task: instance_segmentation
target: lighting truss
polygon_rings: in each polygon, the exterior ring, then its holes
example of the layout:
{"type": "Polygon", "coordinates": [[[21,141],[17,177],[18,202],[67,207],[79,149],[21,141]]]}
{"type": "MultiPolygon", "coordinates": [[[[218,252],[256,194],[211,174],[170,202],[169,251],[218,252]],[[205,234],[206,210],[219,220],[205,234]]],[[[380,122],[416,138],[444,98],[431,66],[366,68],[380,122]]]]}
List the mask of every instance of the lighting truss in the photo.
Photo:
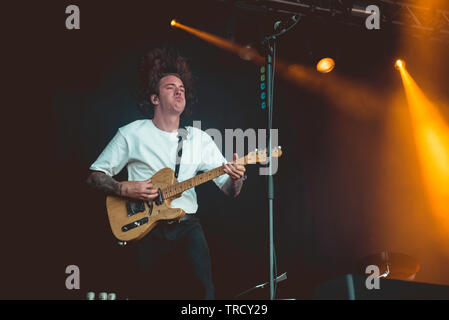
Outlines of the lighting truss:
{"type": "Polygon", "coordinates": [[[365,20],[372,13],[365,10],[370,5],[374,5],[378,6],[381,16],[381,28],[387,28],[394,25],[399,26],[403,32],[415,37],[423,37],[430,39],[444,42],[449,44],[449,9],[441,7],[433,7],[422,1],[415,2],[403,0],[299,0],[295,1],[281,0],[252,0],[240,1],[227,1],[242,9],[276,13],[279,14],[297,14],[301,16],[316,16],[327,17],[339,23],[365,28],[365,20]]]}

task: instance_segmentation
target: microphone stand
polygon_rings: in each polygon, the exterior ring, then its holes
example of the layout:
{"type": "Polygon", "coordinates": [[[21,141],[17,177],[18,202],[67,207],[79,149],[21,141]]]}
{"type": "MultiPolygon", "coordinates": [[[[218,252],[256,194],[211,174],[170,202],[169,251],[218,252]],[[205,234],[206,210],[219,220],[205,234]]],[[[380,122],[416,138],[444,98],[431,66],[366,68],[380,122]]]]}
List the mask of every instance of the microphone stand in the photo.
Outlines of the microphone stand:
{"type": "MultiPolygon", "coordinates": [[[[270,300],[275,300],[275,279],[276,277],[274,273],[275,263],[273,216],[274,185],[273,181],[271,152],[272,148],[272,137],[271,137],[273,113],[273,93],[274,83],[275,67],[276,39],[291,29],[300,21],[300,15],[296,15],[291,18],[293,20],[293,24],[272,35],[267,36],[261,43],[266,46],[267,52],[266,60],[267,68],[267,98],[268,120],[268,153],[267,155],[269,163],[268,178],[268,188],[267,192],[269,208],[269,251],[270,273],[269,279],[270,289],[270,300]]],[[[274,30],[278,29],[281,23],[279,20],[274,26],[274,30]]]]}
{"type": "MultiPolygon", "coordinates": [[[[253,287],[242,292],[235,296],[236,298],[246,294],[256,289],[262,288],[262,289],[269,285],[269,282],[265,282],[265,283],[260,284],[253,287]]],[[[276,280],[277,283],[287,279],[287,272],[284,272],[284,273],[277,277],[276,280]]]]}

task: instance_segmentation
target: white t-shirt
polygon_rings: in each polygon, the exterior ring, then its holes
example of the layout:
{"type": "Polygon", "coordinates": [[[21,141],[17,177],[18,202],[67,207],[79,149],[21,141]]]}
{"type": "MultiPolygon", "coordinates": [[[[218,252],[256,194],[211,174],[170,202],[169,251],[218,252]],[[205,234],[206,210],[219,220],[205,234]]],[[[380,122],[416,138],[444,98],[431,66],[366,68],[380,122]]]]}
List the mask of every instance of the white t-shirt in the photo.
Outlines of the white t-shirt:
{"type": "MultiPolygon", "coordinates": [[[[178,143],[177,132],[166,132],[156,127],[150,119],[135,121],[118,129],[117,133],[90,168],[89,170],[100,171],[110,176],[116,176],[127,164],[128,180],[133,181],[141,181],[149,179],[158,171],[167,167],[175,170],[176,154],[178,143]]],[[[200,171],[207,171],[218,167],[227,162],[213,140],[206,132],[194,127],[186,127],[188,134],[183,143],[183,150],[178,177],[179,182],[192,178],[200,171]]],[[[171,201],[172,208],[181,208],[187,213],[196,213],[198,208],[196,191],[192,188],[182,193],[181,197],[171,201]]],[[[225,184],[229,176],[225,174],[214,179],[215,184],[220,188],[225,184]]]]}

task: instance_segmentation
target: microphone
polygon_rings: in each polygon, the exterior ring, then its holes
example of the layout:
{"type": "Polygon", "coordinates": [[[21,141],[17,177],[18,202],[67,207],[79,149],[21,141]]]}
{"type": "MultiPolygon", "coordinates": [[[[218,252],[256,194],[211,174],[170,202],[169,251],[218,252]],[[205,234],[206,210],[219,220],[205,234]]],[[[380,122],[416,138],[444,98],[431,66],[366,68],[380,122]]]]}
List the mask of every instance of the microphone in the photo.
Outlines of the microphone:
{"type": "Polygon", "coordinates": [[[274,24],[274,30],[276,31],[279,27],[282,22],[283,21],[278,20],[280,21],[276,21],[274,24]]]}
{"type": "Polygon", "coordinates": [[[265,39],[261,42],[264,44],[273,39],[275,39],[288,31],[296,25],[299,21],[301,16],[299,14],[292,16],[287,20],[289,21],[283,21],[279,20],[274,23],[274,31],[277,32],[273,35],[265,37],[265,39]]]}
{"type": "Polygon", "coordinates": [[[276,31],[282,27],[282,30],[279,32],[282,33],[286,31],[293,25],[290,23],[296,24],[299,20],[300,15],[293,15],[295,16],[290,16],[290,17],[287,21],[283,21],[279,20],[274,23],[274,30],[276,31]]]}

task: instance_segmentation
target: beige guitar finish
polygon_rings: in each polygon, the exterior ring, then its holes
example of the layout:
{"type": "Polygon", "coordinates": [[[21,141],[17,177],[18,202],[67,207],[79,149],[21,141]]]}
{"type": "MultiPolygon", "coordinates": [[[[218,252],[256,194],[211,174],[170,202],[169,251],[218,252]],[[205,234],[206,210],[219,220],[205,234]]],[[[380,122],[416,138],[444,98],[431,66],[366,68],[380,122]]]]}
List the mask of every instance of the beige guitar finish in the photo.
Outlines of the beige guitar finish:
{"type": "MultiPolygon", "coordinates": [[[[185,211],[179,208],[171,208],[170,205],[174,199],[181,197],[182,192],[213,179],[224,174],[223,166],[221,166],[203,173],[185,181],[178,182],[172,169],[168,168],[162,169],[150,178],[154,188],[160,190],[160,195],[156,200],[150,201],[141,201],[118,196],[109,195],[106,200],[106,204],[109,221],[111,229],[115,237],[122,241],[127,241],[138,240],[142,238],[152,230],[160,220],[176,220],[181,218],[185,215],[185,211]],[[137,210],[131,210],[128,206],[138,204],[142,207],[137,210]]],[[[237,163],[243,165],[260,162],[265,162],[267,159],[266,149],[259,151],[253,151],[246,156],[235,161],[237,163]]],[[[280,157],[282,152],[279,146],[271,151],[271,157],[280,157]]],[[[125,180],[124,184],[129,183],[125,180]]]]}
{"type": "MultiPolygon", "coordinates": [[[[139,240],[151,231],[159,220],[173,220],[182,218],[185,214],[185,211],[179,208],[171,208],[170,204],[174,199],[178,198],[182,195],[180,194],[167,199],[159,206],[153,201],[153,208],[146,227],[135,228],[125,232],[121,231],[122,225],[123,226],[146,217],[148,217],[150,208],[147,202],[144,201],[145,207],[145,211],[136,214],[131,217],[127,216],[126,201],[136,201],[134,200],[116,196],[107,196],[106,203],[110,225],[113,233],[116,238],[123,241],[139,240]]],[[[173,170],[169,168],[162,169],[152,176],[151,181],[154,189],[164,189],[164,188],[177,183],[173,170]]],[[[124,184],[129,183],[125,180],[124,184]]]]}

